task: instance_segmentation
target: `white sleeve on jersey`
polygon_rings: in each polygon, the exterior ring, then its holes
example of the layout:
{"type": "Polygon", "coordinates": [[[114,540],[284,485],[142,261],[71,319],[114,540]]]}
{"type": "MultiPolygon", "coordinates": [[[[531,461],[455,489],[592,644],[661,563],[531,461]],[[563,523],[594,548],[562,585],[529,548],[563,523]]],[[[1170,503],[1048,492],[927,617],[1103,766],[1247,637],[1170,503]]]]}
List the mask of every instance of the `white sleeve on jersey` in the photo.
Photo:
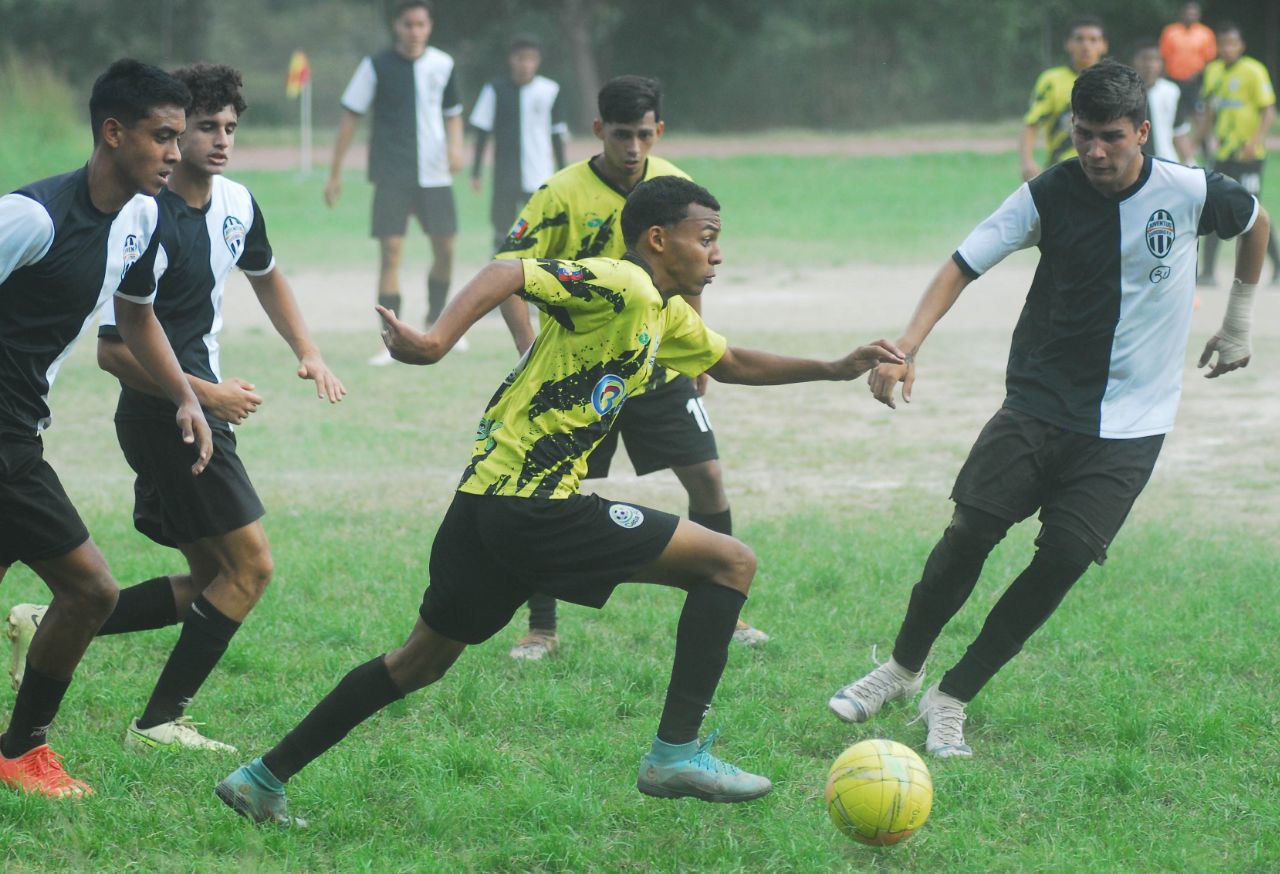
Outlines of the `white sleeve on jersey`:
{"type": "Polygon", "coordinates": [[[491,83],[485,83],[476,101],[469,119],[469,124],[479,130],[489,133],[493,131],[495,121],[496,103],[496,95],[491,83]]]}
{"type": "Polygon", "coordinates": [[[153,304],[155,299],[159,281],[167,268],[168,262],[167,252],[162,244],[156,243],[154,259],[150,266],[151,276],[149,280],[141,281],[141,285],[135,284],[136,276],[131,279],[129,275],[136,269],[145,271],[149,268],[145,261],[136,265],[122,281],[121,287],[116,290],[115,296],[137,304],[153,304]],[[130,293],[133,287],[145,292],[144,294],[130,293]]]}
{"type": "Polygon", "coordinates": [[[982,275],[1013,252],[1037,244],[1040,238],[1040,217],[1028,185],[1024,183],[993,213],[975,228],[958,248],[957,253],[975,274],[982,275]]]}
{"type": "Polygon", "coordinates": [[[42,205],[33,199],[19,194],[8,194],[0,198],[0,283],[4,282],[14,270],[36,262],[45,256],[54,241],[55,231],[51,217],[42,205]]]}
{"type": "Polygon", "coordinates": [[[371,106],[376,92],[377,78],[371,59],[366,56],[359,64],[341,98],[341,103],[344,108],[352,112],[362,115],[366,114],[371,106]]]}

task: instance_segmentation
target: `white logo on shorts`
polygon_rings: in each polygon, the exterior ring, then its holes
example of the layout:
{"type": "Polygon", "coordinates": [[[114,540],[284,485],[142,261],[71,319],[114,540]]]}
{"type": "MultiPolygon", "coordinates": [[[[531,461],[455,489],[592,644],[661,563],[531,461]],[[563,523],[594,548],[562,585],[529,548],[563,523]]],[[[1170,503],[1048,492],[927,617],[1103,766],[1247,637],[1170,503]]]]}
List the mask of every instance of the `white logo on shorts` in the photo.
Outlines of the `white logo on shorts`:
{"type": "Polygon", "coordinates": [[[643,523],[644,519],[643,513],[635,507],[623,504],[615,504],[610,507],[609,512],[610,517],[613,522],[624,529],[634,529],[643,523]]]}

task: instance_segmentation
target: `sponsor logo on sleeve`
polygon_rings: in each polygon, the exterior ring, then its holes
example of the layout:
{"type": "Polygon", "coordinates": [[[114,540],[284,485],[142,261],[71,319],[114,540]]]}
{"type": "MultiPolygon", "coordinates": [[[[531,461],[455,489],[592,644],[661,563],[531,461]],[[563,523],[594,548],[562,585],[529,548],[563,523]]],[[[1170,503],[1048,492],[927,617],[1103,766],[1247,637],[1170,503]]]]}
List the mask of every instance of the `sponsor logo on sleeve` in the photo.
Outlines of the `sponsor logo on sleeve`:
{"type": "Polygon", "coordinates": [[[1156,258],[1165,258],[1171,251],[1176,235],[1175,224],[1171,213],[1163,209],[1157,209],[1151,215],[1146,225],[1145,236],[1147,248],[1156,258]]]}
{"type": "Polygon", "coordinates": [[[609,509],[610,519],[619,526],[625,529],[633,529],[643,524],[644,518],[642,511],[635,507],[623,504],[612,504],[609,509]]]}
{"type": "Polygon", "coordinates": [[[529,228],[529,224],[525,219],[521,218],[516,223],[510,231],[510,236],[514,239],[518,240],[524,237],[529,228]]]}
{"type": "Polygon", "coordinates": [[[557,265],[556,270],[557,277],[562,283],[582,281],[585,277],[585,271],[580,267],[576,265],[572,266],[563,263],[557,265]]]}
{"type": "Polygon", "coordinates": [[[237,218],[233,216],[227,216],[224,220],[222,227],[223,238],[234,260],[238,260],[243,249],[246,235],[245,225],[237,218]]]}
{"type": "Polygon", "coordinates": [[[597,383],[592,391],[591,402],[595,411],[602,416],[609,412],[622,403],[626,396],[626,385],[623,379],[613,374],[606,374],[597,383]]]}
{"type": "Polygon", "coordinates": [[[142,253],[141,244],[137,235],[130,234],[125,237],[123,244],[121,278],[122,280],[132,266],[140,257],[142,253]]]}

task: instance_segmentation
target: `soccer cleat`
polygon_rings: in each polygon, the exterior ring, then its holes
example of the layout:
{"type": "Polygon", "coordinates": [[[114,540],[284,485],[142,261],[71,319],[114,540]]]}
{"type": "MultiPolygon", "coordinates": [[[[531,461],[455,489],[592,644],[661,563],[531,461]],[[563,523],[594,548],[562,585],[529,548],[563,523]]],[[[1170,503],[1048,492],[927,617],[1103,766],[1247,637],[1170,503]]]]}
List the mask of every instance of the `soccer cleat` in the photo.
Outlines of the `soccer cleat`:
{"type": "Polygon", "coordinates": [[[282,785],[272,777],[263,764],[260,757],[247,764],[238,768],[217,784],[215,791],[217,797],[239,814],[257,824],[270,823],[284,827],[306,828],[306,821],[292,816],[288,813],[286,796],[282,785]]]}
{"type": "Polygon", "coordinates": [[[171,747],[235,753],[236,747],[203,736],[195,727],[200,724],[193,721],[191,717],[183,715],[173,720],[147,728],[140,728],[136,718],[132,721],[126,733],[124,745],[136,748],[150,748],[171,747]]]}
{"type": "Polygon", "coordinates": [[[964,742],[963,725],[966,718],[965,702],[941,692],[936,683],[929,688],[919,702],[919,719],[923,720],[927,727],[926,752],[938,758],[957,757],[972,757],[974,751],[964,742]]]}
{"type": "Polygon", "coordinates": [[[509,655],[512,659],[536,661],[553,654],[559,649],[558,638],[554,632],[531,631],[510,650],[509,655]]]}
{"type": "Polygon", "coordinates": [[[48,605],[18,604],[8,614],[6,633],[11,642],[11,660],[9,673],[14,690],[20,689],[25,669],[27,654],[32,640],[48,608],[48,605]]]}
{"type": "Polygon", "coordinates": [[[67,773],[62,763],[62,756],[54,751],[45,743],[12,760],[0,754],[0,782],[20,791],[59,798],[78,798],[93,795],[93,790],[84,782],[73,778],[67,773]]]}
{"type": "Polygon", "coordinates": [[[726,803],[744,802],[762,797],[771,791],[772,785],[768,778],[747,772],[710,754],[710,747],[720,733],[716,730],[700,745],[695,741],[686,745],[692,755],[688,758],[665,762],[651,750],[643,757],[637,778],[637,790],[646,795],[663,798],[694,797],[707,802],[726,803]]]}
{"type": "Polygon", "coordinates": [[[768,634],[748,624],[739,619],[732,636],[732,641],[750,647],[766,643],[771,638],[768,634]]]}
{"type": "Polygon", "coordinates": [[[385,346],[368,359],[367,363],[371,366],[379,367],[391,365],[394,361],[389,350],[385,346]]]}
{"type": "MultiPolygon", "coordinates": [[[[860,679],[840,689],[828,700],[828,707],[837,717],[846,722],[859,723],[869,720],[887,703],[899,699],[905,699],[918,693],[923,683],[924,669],[914,674],[899,665],[891,658],[860,679]]],[[[872,661],[875,657],[873,648],[872,661]]]]}

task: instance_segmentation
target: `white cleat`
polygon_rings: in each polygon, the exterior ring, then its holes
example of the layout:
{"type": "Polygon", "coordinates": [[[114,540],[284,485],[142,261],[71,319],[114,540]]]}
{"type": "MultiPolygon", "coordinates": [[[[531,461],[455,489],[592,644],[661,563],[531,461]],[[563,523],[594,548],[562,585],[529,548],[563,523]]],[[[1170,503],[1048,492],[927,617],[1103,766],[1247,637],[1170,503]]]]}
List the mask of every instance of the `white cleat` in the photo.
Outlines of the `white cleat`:
{"type": "Polygon", "coordinates": [[[367,363],[371,366],[380,367],[391,365],[394,361],[389,350],[384,346],[380,351],[368,359],[367,363]]]}
{"type": "Polygon", "coordinates": [[[828,708],[841,720],[853,723],[865,722],[877,713],[885,704],[895,700],[908,698],[918,693],[923,683],[924,670],[912,674],[891,658],[863,677],[837,691],[828,701],[828,708]]]}
{"type": "Polygon", "coordinates": [[[32,640],[48,608],[48,605],[18,604],[8,613],[6,632],[11,642],[11,658],[9,674],[14,690],[20,689],[25,670],[27,655],[32,640]]]}
{"type": "Polygon", "coordinates": [[[560,648],[556,634],[538,631],[531,631],[510,650],[509,655],[512,659],[527,661],[538,661],[555,653],[560,648]]]}
{"type": "Polygon", "coordinates": [[[733,642],[750,647],[761,645],[769,641],[771,636],[739,619],[732,636],[733,642]]]}
{"type": "Polygon", "coordinates": [[[145,729],[139,727],[137,718],[132,721],[126,734],[125,741],[126,746],[137,748],[150,748],[173,747],[210,751],[227,752],[236,752],[236,748],[228,744],[203,736],[196,728],[198,724],[185,714],[172,721],[159,724],[145,729]]]}
{"type": "Polygon", "coordinates": [[[927,729],[926,752],[938,758],[959,757],[972,757],[974,751],[964,742],[963,725],[966,719],[965,702],[941,692],[936,683],[929,688],[919,702],[919,718],[925,722],[927,729]]]}

